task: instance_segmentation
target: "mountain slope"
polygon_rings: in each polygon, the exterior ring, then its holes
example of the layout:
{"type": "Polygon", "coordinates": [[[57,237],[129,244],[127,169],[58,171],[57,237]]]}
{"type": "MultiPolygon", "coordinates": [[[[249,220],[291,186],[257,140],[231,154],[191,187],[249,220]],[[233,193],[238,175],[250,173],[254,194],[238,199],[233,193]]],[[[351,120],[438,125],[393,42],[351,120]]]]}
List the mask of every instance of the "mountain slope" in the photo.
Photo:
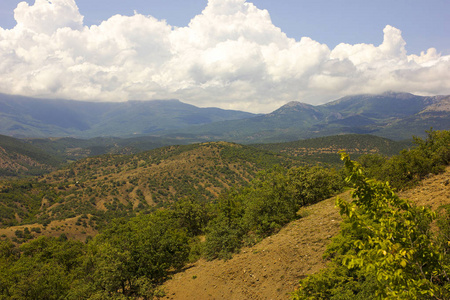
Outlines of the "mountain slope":
{"type": "Polygon", "coordinates": [[[135,135],[152,135],[176,140],[181,143],[223,140],[240,143],[270,143],[341,134],[371,134],[396,140],[409,139],[413,135],[421,136],[431,127],[438,130],[450,128],[449,96],[440,96],[426,97],[403,93],[388,92],[380,95],[364,95],[348,96],[320,106],[315,106],[293,101],[268,114],[260,115],[214,108],[200,108],[174,100],[132,101],[117,103],[102,103],[61,100],[47,100],[0,94],[0,134],[21,137],[60,137],[67,136],[87,138],[102,136],[127,137],[135,135]]]}
{"type": "Polygon", "coordinates": [[[50,155],[44,151],[34,146],[28,144],[23,141],[7,136],[0,135],[0,177],[35,175],[37,175],[45,173],[55,169],[62,161],[60,158],[50,155]]]}
{"type": "Polygon", "coordinates": [[[300,157],[303,161],[315,163],[326,163],[341,166],[342,164],[339,153],[342,150],[351,155],[355,159],[364,154],[378,154],[387,156],[391,156],[397,154],[404,149],[412,146],[412,142],[408,141],[399,142],[376,136],[371,135],[345,134],[344,135],[330,136],[315,138],[282,143],[262,144],[253,144],[252,146],[256,148],[289,155],[295,157],[300,157]]]}
{"type": "Polygon", "coordinates": [[[246,118],[254,116],[253,114],[237,111],[224,110],[216,108],[200,108],[174,100],[133,101],[114,103],[84,102],[80,101],[40,99],[0,94],[0,134],[21,137],[50,137],[73,136],[86,138],[100,136],[131,136],[137,134],[147,134],[164,130],[182,128],[197,124],[205,124],[219,121],[246,118]]]}
{"type": "MultiPolygon", "coordinates": [[[[310,206],[300,212],[304,217],[287,225],[277,234],[265,239],[253,247],[244,249],[228,261],[207,261],[201,260],[189,266],[182,272],[175,274],[173,278],[165,283],[166,299],[290,299],[289,293],[293,292],[298,286],[298,281],[307,275],[315,273],[325,267],[326,261],[323,260],[322,255],[331,238],[338,233],[341,219],[338,211],[335,207],[335,197],[310,206]]],[[[417,187],[400,194],[400,197],[409,199],[420,205],[429,205],[434,209],[445,204],[450,204],[450,184],[444,184],[450,180],[450,167],[447,167],[446,172],[442,174],[433,176],[425,180],[417,187]]],[[[339,196],[347,200],[350,196],[348,192],[339,196]]]]}
{"type": "Polygon", "coordinates": [[[181,141],[162,137],[148,136],[142,136],[138,137],[127,138],[109,137],[99,137],[88,139],[80,139],[68,137],[62,138],[35,138],[23,139],[23,141],[41,149],[49,154],[61,157],[68,161],[75,161],[87,157],[108,154],[133,154],[166,146],[187,143],[189,142],[185,140],[181,141]]]}
{"type": "Polygon", "coordinates": [[[435,97],[425,97],[404,93],[398,93],[388,92],[380,95],[365,95],[349,96],[323,105],[323,107],[335,112],[341,112],[343,118],[350,116],[359,115],[375,119],[398,118],[406,117],[418,113],[438,101],[435,97]]]}
{"type": "Polygon", "coordinates": [[[37,223],[48,224],[52,221],[69,219],[89,214],[90,227],[97,228],[114,217],[126,216],[167,206],[183,197],[195,197],[206,202],[214,199],[228,188],[242,186],[254,178],[256,172],[277,165],[300,165],[300,162],[288,157],[242,145],[221,142],[165,147],[133,155],[106,155],[83,159],[44,176],[38,180],[0,182],[0,226],[6,226],[37,223]]]}
{"type": "Polygon", "coordinates": [[[283,142],[289,140],[296,140],[304,138],[308,136],[307,131],[312,125],[317,123],[325,117],[320,107],[314,107],[314,106],[298,102],[291,102],[268,114],[251,118],[232,121],[226,121],[208,124],[206,125],[193,127],[183,130],[177,130],[166,135],[173,138],[178,137],[184,138],[187,137],[193,138],[194,136],[201,137],[211,140],[223,140],[246,144],[264,142],[283,142]]]}

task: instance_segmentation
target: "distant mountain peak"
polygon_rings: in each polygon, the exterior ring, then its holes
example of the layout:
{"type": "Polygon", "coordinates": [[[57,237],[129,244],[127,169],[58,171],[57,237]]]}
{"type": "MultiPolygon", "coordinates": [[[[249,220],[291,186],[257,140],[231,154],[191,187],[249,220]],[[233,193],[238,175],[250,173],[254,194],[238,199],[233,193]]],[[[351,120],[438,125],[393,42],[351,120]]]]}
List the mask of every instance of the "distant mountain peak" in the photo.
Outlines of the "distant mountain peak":
{"type": "Polygon", "coordinates": [[[421,97],[410,93],[402,92],[388,91],[384,93],[379,95],[381,97],[390,97],[401,100],[405,100],[418,97],[421,97]]]}
{"type": "Polygon", "coordinates": [[[297,101],[291,101],[282,106],[278,109],[267,115],[274,115],[281,114],[298,111],[311,110],[315,110],[315,107],[312,105],[304,103],[297,101]]]}
{"type": "Polygon", "coordinates": [[[88,138],[102,136],[130,137],[136,134],[147,135],[165,130],[174,130],[195,125],[201,125],[219,121],[236,120],[254,117],[255,114],[245,112],[212,108],[202,108],[182,102],[177,99],[131,100],[124,102],[87,102],[68,100],[55,100],[13,96],[0,94],[0,134],[19,137],[67,137],[67,136],[88,138]]]}
{"type": "Polygon", "coordinates": [[[312,105],[297,101],[290,101],[281,107],[281,108],[285,107],[286,108],[309,108],[313,107],[312,105]]]}

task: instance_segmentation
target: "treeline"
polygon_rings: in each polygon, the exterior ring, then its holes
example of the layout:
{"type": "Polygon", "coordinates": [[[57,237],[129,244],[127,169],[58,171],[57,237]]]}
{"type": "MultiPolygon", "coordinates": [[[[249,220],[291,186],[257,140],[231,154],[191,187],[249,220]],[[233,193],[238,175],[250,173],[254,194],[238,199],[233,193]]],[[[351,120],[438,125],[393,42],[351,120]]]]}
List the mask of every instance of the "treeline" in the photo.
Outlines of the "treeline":
{"type": "Polygon", "coordinates": [[[278,153],[283,153],[292,157],[296,157],[307,163],[318,163],[330,165],[338,167],[342,166],[338,151],[342,149],[351,155],[355,159],[367,153],[375,153],[389,157],[398,154],[400,151],[413,145],[412,141],[395,141],[380,137],[366,134],[347,134],[340,135],[321,137],[282,143],[266,144],[257,144],[251,145],[256,148],[267,150],[278,153]]]}
{"type": "Polygon", "coordinates": [[[170,270],[176,270],[186,263],[190,252],[189,235],[174,218],[173,212],[159,211],[153,214],[136,217],[126,221],[118,219],[111,224],[109,228],[86,243],[69,240],[63,235],[57,238],[43,236],[17,247],[8,239],[0,241],[0,299],[125,299],[135,298],[150,299],[161,294],[157,287],[168,275],[170,270]]]}
{"type": "Polygon", "coordinates": [[[40,149],[21,140],[0,134],[0,156],[2,156],[2,160],[8,162],[0,168],[0,178],[15,178],[27,176],[36,176],[44,174],[54,170],[57,166],[61,165],[62,161],[59,157],[53,156],[40,149]]]}
{"type": "Polygon", "coordinates": [[[381,159],[376,164],[373,156],[363,159],[361,164],[350,160],[347,154],[342,154],[347,174],[346,180],[354,189],[351,203],[338,198],[336,203],[343,218],[340,232],[328,247],[324,256],[330,261],[327,268],[316,274],[301,280],[299,289],[292,295],[294,299],[450,299],[450,204],[441,206],[435,211],[425,207],[419,207],[407,200],[401,199],[394,193],[393,187],[404,188],[413,184],[430,173],[437,173],[450,163],[450,131],[430,131],[426,140],[416,139],[417,147],[409,151],[404,151],[389,160],[381,159]],[[382,178],[376,181],[370,177],[382,178]],[[369,167],[365,170],[362,163],[369,167]],[[385,180],[391,180],[392,184],[385,180]]]}

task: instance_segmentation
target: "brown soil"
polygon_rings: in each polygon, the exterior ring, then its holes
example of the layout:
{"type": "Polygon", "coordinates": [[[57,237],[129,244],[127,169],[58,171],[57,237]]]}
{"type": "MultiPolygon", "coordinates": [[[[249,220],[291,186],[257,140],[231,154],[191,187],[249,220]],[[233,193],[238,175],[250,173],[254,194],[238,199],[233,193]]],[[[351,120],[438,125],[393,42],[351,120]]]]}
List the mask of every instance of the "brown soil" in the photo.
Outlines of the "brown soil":
{"type": "MultiPolygon", "coordinates": [[[[288,225],[277,234],[264,240],[253,247],[244,249],[228,261],[209,261],[201,260],[190,266],[183,271],[174,275],[172,279],[165,283],[166,299],[289,299],[291,293],[296,289],[299,279],[316,272],[323,268],[326,263],[321,257],[332,236],[336,235],[339,230],[340,215],[334,205],[335,197],[309,207],[301,212],[304,217],[288,225]]],[[[399,194],[403,198],[409,199],[420,205],[429,205],[434,209],[443,204],[450,204],[450,166],[445,173],[425,179],[420,185],[413,189],[399,194]]],[[[349,193],[344,193],[341,198],[349,198],[349,193]]]]}

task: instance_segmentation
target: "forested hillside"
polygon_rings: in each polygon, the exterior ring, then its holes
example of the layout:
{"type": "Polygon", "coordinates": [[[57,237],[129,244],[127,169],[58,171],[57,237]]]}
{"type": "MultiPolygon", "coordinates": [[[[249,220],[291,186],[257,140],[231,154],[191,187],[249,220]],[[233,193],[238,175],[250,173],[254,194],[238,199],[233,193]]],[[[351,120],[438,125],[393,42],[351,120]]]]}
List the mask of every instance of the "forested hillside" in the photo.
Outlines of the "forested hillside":
{"type": "MultiPolygon", "coordinates": [[[[241,145],[226,143],[207,143],[193,145],[165,147],[133,155],[106,155],[83,159],[39,178],[2,182],[0,194],[3,200],[0,206],[1,227],[29,224],[36,224],[43,231],[51,221],[63,221],[67,219],[73,227],[67,234],[71,236],[87,232],[87,228],[96,230],[111,218],[123,216],[132,216],[140,212],[147,212],[163,207],[167,207],[172,203],[186,197],[193,197],[200,201],[211,201],[228,188],[243,186],[253,179],[257,172],[275,165],[294,166],[302,163],[287,157],[241,145]],[[73,217],[78,219],[74,225],[73,217]],[[73,228],[80,229],[76,233],[73,228]]],[[[57,224],[66,228],[68,224],[57,224]]],[[[59,229],[55,233],[61,233],[59,229]]]]}
{"type": "MultiPolygon", "coordinates": [[[[72,162],[83,158],[107,154],[133,154],[172,145],[178,145],[183,144],[178,140],[149,136],[145,136],[141,137],[126,138],[108,137],[100,137],[88,139],[80,139],[68,137],[62,138],[34,138],[24,139],[22,140],[45,152],[50,155],[62,158],[64,162],[72,162]]],[[[188,144],[189,140],[185,142],[188,144]]]]}
{"type": "MultiPolygon", "coordinates": [[[[0,145],[4,150],[0,167],[0,177],[20,177],[46,173],[58,167],[84,158],[106,154],[134,154],[184,142],[188,144],[189,140],[181,140],[150,136],[127,138],[101,137],[89,139],[63,138],[29,139],[16,139],[5,136],[0,136],[0,145]],[[29,163],[35,164],[30,168],[29,163]]],[[[354,134],[323,137],[284,143],[260,144],[252,144],[251,146],[257,148],[287,155],[311,164],[319,163],[340,166],[339,151],[344,150],[355,158],[361,155],[370,153],[391,156],[412,145],[411,141],[404,141],[398,142],[370,135],[358,135],[354,134]]]]}
{"type": "MultiPolygon", "coordinates": [[[[0,291],[4,297],[25,299],[134,298],[150,298],[164,295],[161,285],[171,273],[202,257],[209,260],[230,258],[244,246],[250,246],[278,232],[291,221],[307,216],[313,212],[300,208],[316,203],[337,193],[347,186],[355,187],[354,202],[337,201],[345,220],[341,234],[334,241],[328,251],[333,262],[329,269],[303,281],[295,297],[301,299],[339,296],[352,294],[364,297],[375,292],[382,296],[408,296],[446,297],[449,291],[445,274],[448,268],[446,253],[448,220],[447,210],[443,206],[438,222],[440,231],[429,231],[429,224],[437,215],[428,209],[418,208],[394,195],[391,185],[365,178],[365,174],[376,174],[390,180],[394,189],[406,189],[432,173],[440,173],[450,161],[450,131],[431,131],[425,140],[415,139],[416,147],[391,158],[379,156],[376,164],[371,164],[373,156],[361,157],[361,164],[352,161],[344,154],[346,172],[319,167],[291,166],[273,167],[282,157],[233,144],[217,143],[158,149],[159,154],[148,152],[132,156],[131,163],[123,164],[124,156],[106,156],[84,160],[33,182],[15,181],[16,186],[2,185],[2,199],[18,188],[30,191],[30,207],[47,212],[47,216],[53,217],[64,202],[76,204],[72,210],[75,215],[81,212],[76,210],[89,186],[82,187],[83,194],[76,194],[76,187],[90,180],[95,194],[90,197],[108,198],[111,194],[118,198],[120,189],[133,187],[127,194],[135,194],[138,201],[128,204],[130,208],[137,205],[133,213],[102,224],[100,233],[83,243],[69,238],[63,230],[58,237],[43,236],[33,239],[37,235],[42,234],[42,227],[34,225],[16,228],[13,239],[2,236],[0,267],[3,279],[0,283],[0,291]],[[219,184],[210,186],[211,201],[206,201],[208,187],[199,188],[193,180],[186,188],[194,187],[189,197],[178,198],[169,180],[167,192],[171,201],[161,204],[165,209],[152,212],[144,207],[145,196],[138,192],[150,178],[139,175],[153,166],[164,166],[164,174],[180,169],[188,169],[191,161],[211,171],[219,184]],[[213,189],[224,185],[227,176],[237,184],[224,193],[213,189]],[[119,173],[130,171],[123,186],[117,185],[119,173]],[[64,191],[67,200],[50,199],[58,190],[64,191]],[[246,161],[248,169],[238,168],[232,165],[242,159],[246,161]],[[259,168],[265,168],[264,172],[249,176],[259,168]],[[48,198],[36,206],[34,200],[48,198]],[[56,186],[48,186],[50,180],[55,180],[56,186]],[[423,276],[417,271],[416,265],[424,271],[423,276]],[[367,166],[367,172],[361,169],[360,164],[367,166]]],[[[101,225],[91,214],[82,214],[77,222],[86,227],[101,225]]],[[[113,198],[110,202],[92,202],[103,204],[108,211],[120,211],[121,202],[113,198]]],[[[167,176],[156,183],[163,184],[168,180],[167,176]]],[[[4,201],[4,208],[15,201],[4,201]]],[[[37,216],[30,214],[28,221],[37,216]]]]}
{"type": "Polygon", "coordinates": [[[34,146],[30,145],[23,141],[6,136],[0,135],[0,178],[5,177],[17,177],[29,175],[40,175],[56,169],[57,166],[61,164],[62,160],[60,157],[54,156],[34,146]]]}
{"type": "Polygon", "coordinates": [[[256,144],[251,145],[256,148],[289,155],[289,156],[301,158],[304,162],[327,164],[338,166],[342,165],[340,158],[339,151],[344,151],[352,156],[352,158],[356,159],[365,154],[375,154],[387,156],[392,156],[399,153],[402,150],[410,147],[414,144],[410,140],[401,141],[395,141],[371,135],[347,134],[349,135],[343,135],[329,136],[282,143],[256,144]]]}

